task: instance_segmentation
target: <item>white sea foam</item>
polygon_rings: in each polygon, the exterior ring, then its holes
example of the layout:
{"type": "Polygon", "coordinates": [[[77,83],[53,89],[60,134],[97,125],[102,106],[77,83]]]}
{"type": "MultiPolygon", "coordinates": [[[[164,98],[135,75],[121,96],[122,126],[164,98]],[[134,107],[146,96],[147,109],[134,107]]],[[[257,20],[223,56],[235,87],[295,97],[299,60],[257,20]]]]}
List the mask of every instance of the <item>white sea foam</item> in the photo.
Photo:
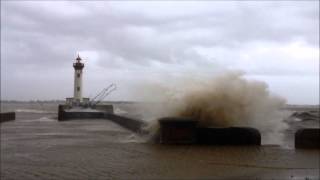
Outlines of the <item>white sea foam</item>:
{"type": "Polygon", "coordinates": [[[37,120],[39,121],[56,121],[58,120],[48,117],[42,117],[37,120]]]}
{"type": "Polygon", "coordinates": [[[147,139],[145,137],[139,136],[135,134],[129,134],[131,135],[127,136],[119,141],[122,143],[143,143],[147,142],[147,139]]]}
{"type": "Polygon", "coordinates": [[[125,114],[129,113],[128,112],[119,108],[115,108],[114,113],[117,114],[121,115],[125,114]]]}

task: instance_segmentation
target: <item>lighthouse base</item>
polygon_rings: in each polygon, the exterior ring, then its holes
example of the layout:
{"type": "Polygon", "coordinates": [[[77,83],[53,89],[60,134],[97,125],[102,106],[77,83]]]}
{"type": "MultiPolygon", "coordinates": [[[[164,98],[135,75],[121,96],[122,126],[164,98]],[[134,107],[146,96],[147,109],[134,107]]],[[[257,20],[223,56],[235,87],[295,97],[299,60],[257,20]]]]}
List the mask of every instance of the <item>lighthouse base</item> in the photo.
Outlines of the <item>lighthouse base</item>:
{"type": "Polygon", "coordinates": [[[81,98],[81,100],[70,97],[68,98],[66,98],[66,105],[71,106],[88,106],[89,102],[90,104],[90,99],[88,98],[81,98]]]}

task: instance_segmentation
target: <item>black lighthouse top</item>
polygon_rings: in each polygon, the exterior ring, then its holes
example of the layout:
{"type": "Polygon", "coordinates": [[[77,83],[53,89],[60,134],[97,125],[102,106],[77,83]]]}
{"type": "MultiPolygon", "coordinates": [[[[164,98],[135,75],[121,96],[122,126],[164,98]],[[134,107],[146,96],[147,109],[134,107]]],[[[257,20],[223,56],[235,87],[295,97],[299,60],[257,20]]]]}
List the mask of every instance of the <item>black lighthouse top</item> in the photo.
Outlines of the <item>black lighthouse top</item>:
{"type": "Polygon", "coordinates": [[[77,70],[79,70],[83,69],[84,65],[84,63],[81,63],[81,59],[82,60],[79,55],[78,53],[78,57],[76,59],[76,63],[73,63],[73,67],[77,70]]]}

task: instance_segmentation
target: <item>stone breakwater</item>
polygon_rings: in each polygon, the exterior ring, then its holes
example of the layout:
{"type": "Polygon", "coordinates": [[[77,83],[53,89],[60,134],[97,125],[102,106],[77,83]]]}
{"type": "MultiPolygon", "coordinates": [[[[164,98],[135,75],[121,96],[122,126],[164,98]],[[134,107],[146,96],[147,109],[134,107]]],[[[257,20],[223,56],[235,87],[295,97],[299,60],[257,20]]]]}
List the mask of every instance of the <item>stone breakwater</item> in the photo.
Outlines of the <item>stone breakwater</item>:
{"type": "Polygon", "coordinates": [[[199,121],[190,118],[176,117],[168,117],[159,119],[160,129],[158,141],[164,144],[193,144],[216,145],[261,145],[261,136],[260,132],[256,129],[247,127],[222,127],[218,128],[212,127],[199,127],[199,121]]]}
{"type": "Polygon", "coordinates": [[[15,120],[15,112],[1,112],[0,115],[0,123],[4,122],[9,121],[15,120]]]}
{"type": "Polygon", "coordinates": [[[127,117],[122,116],[114,114],[113,111],[113,106],[111,105],[101,105],[94,108],[96,109],[68,109],[63,105],[59,105],[58,112],[58,119],[59,121],[63,121],[75,119],[84,119],[88,120],[89,119],[101,119],[110,120],[134,132],[139,133],[146,133],[143,129],[143,128],[146,124],[144,121],[127,117]]]}

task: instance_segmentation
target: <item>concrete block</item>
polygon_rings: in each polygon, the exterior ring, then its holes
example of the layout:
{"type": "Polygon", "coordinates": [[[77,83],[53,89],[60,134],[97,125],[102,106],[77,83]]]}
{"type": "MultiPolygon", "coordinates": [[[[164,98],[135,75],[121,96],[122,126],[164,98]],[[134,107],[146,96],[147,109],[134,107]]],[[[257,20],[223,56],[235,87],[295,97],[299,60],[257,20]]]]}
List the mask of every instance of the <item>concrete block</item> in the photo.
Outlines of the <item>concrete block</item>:
{"type": "Polygon", "coordinates": [[[15,120],[15,112],[1,112],[0,115],[0,122],[2,123],[3,122],[15,120]]]}
{"type": "Polygon", "coordinates": [[[159,120],[160,128],[160,132],[159,137],[160,143],[165,144],[188,144],[195,143],[196,141],[196,129],[197,123],[198,122],[193,119],[187,118],[166,117],[168,118],[163,118],[159,120]]]}
{"type": "Polygon", "coordinates": [[[295,134],[295,148],[316,148],[320,149],[320,128],[306,128],[304,129],[299,129],[295,134]]]}
{"type": "Polygon", "coordinates": [[[64,105],[59,105],[58,108],[58,120],[60,121],[65,120],[65,113],[64,109],[68,106],[64,105]]]}
{"type": "Polygon", "coordinates": [[[197,131],[197,143],[201,144],[216,145],[261,145],[261,136],[260,132],[256,129],[247,127],[230,127],[228,128],[198,128],[197,131]]]}
{"type": "Polygon", "coordinates": [[[167,144],[196,144],[219,145],[261,145],[261,136],[260,132],[256,129],[248,127],[239,127],[217,128],[205,128],[197,126],[197,121],[193,119],[187,118],[183,118],[169,117],[165,118],[159,119],[160,128],[159,139],[160,143],[167,144]]]}

